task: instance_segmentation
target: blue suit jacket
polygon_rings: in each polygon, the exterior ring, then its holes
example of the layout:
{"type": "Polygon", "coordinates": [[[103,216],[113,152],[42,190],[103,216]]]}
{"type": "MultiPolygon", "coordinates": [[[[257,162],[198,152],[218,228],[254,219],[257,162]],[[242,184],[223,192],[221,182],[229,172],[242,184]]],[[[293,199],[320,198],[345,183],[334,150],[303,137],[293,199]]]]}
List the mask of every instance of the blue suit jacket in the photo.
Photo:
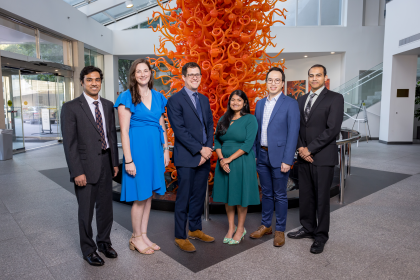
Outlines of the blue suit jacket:
{"type": "MultiPolygon", "coordinates": [[[[282,162],[292,166],[294,162],[294,156],[296,149],[298,140],[300,125],[300,116],[298,104],[296,100],[281,93],[272,112],[267,129],[268,150],[270,163],[273,167],[281,167],[282,162]]],[[[267,97],[257,102],[255,113],[258,124],[258,132],[253,146],[256,157],[258,159],[260,150],[261,132],[263,120],[263,116],[265,104],[267,97]]]]}
{"type": "Polygon", "coordinates": [[[204,146],[212,148],[213,144],[213,136],[214,132],[213,127],[213,118],[208,99],[205,95],[199,94],[199,100],[201,105],[204,124],[206,128],[207,136],[207,141],[203,143],[202,125],[195,107],[187,93],[183,88],[182,90],[174,94],[168,99],[167,108],[168,118],[174,133],[175,138],[173,159],[175,166],[184,167],[197,167],[201,158],[200,150],[204,146]]]}

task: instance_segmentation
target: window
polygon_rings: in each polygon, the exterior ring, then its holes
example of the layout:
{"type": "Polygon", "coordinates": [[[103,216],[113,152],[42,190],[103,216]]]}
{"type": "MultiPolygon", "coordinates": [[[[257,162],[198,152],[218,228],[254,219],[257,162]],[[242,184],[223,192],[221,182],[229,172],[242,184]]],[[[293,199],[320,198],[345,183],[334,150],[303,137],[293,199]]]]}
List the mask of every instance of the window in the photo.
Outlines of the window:
{"type": "Polygon", "coordinates": [[[35,30],[18,24],[8,20],[0,17],[0,50],[8,51],[11,52],[31,57],[37,57],[36,44],[36,37],[35,30]]]}
{"type": "Polygon", "coordinates": [[[332,25],[342,25],[342,8],[343,10],[342,0],[289,0],[286,2],[276,2],[276,8],[284,11],[286,18],[280,16],[275,14],[273,16],[274,21],[279,20],[285,23],[284,25],[279,22],[275,23],[274,26],[309,26],[332,25]]]}
{"type": "Polygon", "coordinates": [[[49,61],[63,64],[64,62],[63,47],[63,41],[59,39],[53,37],[42,33],[40,33],[40,57],[41,59],[49,61]]]}

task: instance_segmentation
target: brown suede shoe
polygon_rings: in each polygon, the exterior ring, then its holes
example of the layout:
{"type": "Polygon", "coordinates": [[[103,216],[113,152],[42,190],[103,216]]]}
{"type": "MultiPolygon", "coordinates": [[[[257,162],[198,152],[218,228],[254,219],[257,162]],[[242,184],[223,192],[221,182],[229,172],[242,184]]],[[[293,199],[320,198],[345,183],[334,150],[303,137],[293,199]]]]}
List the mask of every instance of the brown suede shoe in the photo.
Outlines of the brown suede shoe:
{"type": "Polygon", "coordinates": [[[250,237],[254,239],[258,239],[266,235],[272,234],[272,228],[271,226],[268,228],[263,225],[262,225],[258,227],[257,231],[254,232],[250,234],[250,237]]]}
{"type": "Polygon", "coordinates": [[[181,239],[175,238],[175,244],[183,251],[191,253],[196,251],[195,246],[187,239],[181,239]]]}
{"type": "Polygon", "coordinates": [[[275,235],[274,239],[273,244],[275,247],[280,247],[284,245],[285,243],[285,239],[284,232],[279,231],[275,231],[275,235]]]}
{"type": "Polygon", "coordinates": [[[212,237],[203,233],[201,230],[197,230],[193,232],[189,231],[188,236],[191,239],[197,239],[204,242],[209,243],[214,242],[215,239],[212,237]]]}

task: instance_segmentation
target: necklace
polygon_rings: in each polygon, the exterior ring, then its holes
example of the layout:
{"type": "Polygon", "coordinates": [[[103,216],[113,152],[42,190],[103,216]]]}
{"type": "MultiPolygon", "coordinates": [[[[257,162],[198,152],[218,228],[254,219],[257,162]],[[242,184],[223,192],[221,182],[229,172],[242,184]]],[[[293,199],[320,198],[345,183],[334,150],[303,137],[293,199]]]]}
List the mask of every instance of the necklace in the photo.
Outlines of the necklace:
{"type": "MultiPolygon", "coordinates": [[[[151,90],[148,90],[146,95],[140,97],[147,97],[149,95],[149,91],[151,90]]],[[[141,95],[141,94],[140,93],[140,95],[141,95]]]]}

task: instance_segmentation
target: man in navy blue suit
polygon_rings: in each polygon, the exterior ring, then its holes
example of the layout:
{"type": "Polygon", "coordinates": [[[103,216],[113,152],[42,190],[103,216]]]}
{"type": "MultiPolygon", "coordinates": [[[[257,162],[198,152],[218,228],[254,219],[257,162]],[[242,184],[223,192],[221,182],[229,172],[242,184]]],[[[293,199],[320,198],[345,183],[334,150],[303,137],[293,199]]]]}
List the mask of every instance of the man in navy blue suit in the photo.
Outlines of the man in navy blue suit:
{"type": "Polygon", "coordinates": [[[213,138],[213,118],[208,98],[197,91],[201,81],[201,70],[198,64],[193,62],[188,62],[182,68],[182,77],[185,83],[185,87],[180,91],[176,93],[168,99],[167,108],[169,121],[174,132],[175,139],[173,159],[177,170],[178,182],[178,188],[175,206],[175,244],[182,250],[186,252],[196,252],[194,245],[187,238],[186,230],[187,220],[188,218],[189,226],[188,238],[193,239],[197,239],[204,242],[213,242],[214,238],[203,233],[202,230],[201,215],[204,209],[204,203],[208,178],[210,170],[210,158],[212,154],[213,138]]]}
{"type": "Polygon", "coordinates": [[[294,155],[296,150],[300,125],[300,116],[298,104],[296,100],[283,94],[282,91],[285,81],[285,76],[283,70],[274,66],[268,72],[266,78],[266,83],[269,95],[258,102],[256,108],[255,113],[258,123],[258,131],[254,145],[254,151],[256,155],[257,166],[262,192],[262,219],[261,224],[256,231],[249,236],[252,238],[260,238],[265,235],[272,234],[272,226],[271,226],[274,209],[276,214],[276,218],[275,233],[273,245],[277,247],[282,247],[285,243],[284,234],[286,223],[288,204],[286,189],[290,171],[290,169],[294,162],[294,155]]]}

